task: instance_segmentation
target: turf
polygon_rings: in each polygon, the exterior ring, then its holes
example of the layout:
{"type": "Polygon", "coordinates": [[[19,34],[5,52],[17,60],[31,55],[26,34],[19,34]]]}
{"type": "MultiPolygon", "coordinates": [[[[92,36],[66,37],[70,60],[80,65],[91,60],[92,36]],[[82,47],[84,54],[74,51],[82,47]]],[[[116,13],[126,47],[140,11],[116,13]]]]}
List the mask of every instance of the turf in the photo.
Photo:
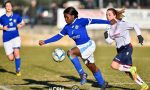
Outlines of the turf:
{"type": "MultiPolygon", "coordinates": [[[[47,47],[22,47],[21,50],[21,55],[22,63],[21,68],[22,76],[18,78],[15,74],[15,67],[14,62],[10,62],[7,58],[4,51],[3,47],[0,47],[0,90],[6,89],[23,90],[35,90],[39,89],[46,90],[56,87],[57,87],[61,88],[57,90],[61,90],[62,87],[66,90],[67,90],[71,89],[73,85],[78,85],[81,90],[99,90],[99,89],[95,84],[95,80],[92,74],[86,67],[82,61],[81,62],[83,66],[83,67],[88,74],[88,81],[85,85],[81,86],[79,84],[80,79],[77,73],[72,64],[67,57],[64,61],[59,63],[54,61],[51,56],[51,54],[55,47],[51,46],[47,47]]],[[[110,65],[114,56],[115,56],[116,52],[114,47],[102,46],[98,46],[94,54],[95,54],[95,62],[96,64],[100,69],[106,81],[108,81],[110,85],[110,89],[109,87],[108,90],[139,90],[140,88],[141,87],[134,83],[134,81],[130,80],[128,76],[125,75],[125,73],[113,70],[110,67],[110,65]]],[[[150,62],[150,57],[149,50],[150,52],[150,47],[136,47],[134,48],[133,57],[133,65],[137,66],[137,69],[139,74],[145,82],[146,82],[150,85],[150,66],[149,68],[150,62]]],[[[66,51],[71,48],[70,47],[66,47],[58,46],[56,47],[61,47],[66,51]]]]}

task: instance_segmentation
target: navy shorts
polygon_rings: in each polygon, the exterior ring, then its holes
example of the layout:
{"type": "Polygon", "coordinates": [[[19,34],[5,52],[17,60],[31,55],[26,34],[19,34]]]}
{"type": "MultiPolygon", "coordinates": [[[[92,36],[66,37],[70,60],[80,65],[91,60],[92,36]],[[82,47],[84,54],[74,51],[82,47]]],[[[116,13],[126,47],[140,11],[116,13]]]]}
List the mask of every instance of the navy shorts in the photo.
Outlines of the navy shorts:
{"type": "Polygon", "coordinates": [[[128,65],[132,65],[132,53],[133,49],[131,44],[128,44],[119,48],[117,48],[117,54],[114,59],[114,61],[115,61],[121,64],[128,65]]]}

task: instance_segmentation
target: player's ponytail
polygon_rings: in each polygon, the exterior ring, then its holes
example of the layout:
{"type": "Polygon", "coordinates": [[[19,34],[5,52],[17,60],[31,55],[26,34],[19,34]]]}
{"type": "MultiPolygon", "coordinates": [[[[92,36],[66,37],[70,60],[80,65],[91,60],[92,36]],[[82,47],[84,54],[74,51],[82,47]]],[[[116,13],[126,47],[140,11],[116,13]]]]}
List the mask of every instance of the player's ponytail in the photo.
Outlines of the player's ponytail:
{"type": "Polygon", "coordinates": [[[76,19],[78,17],[78,13],[76,9],[73,7],[69,7],[65,9],[63,13],[65,14],[66,13],[72,15],[74,15],[76,19]]]}
{"type": "Polygon", "coordinates": [[[112,11],[115,16],[116,14],[116,18],[119,20],[122,20],[123,17],[126,17],[122,14],[125,12],[125,8],[121,9],[122,10],[117,10],[113,8],[110,8],[106,10],[108,11],[112,11]]]}

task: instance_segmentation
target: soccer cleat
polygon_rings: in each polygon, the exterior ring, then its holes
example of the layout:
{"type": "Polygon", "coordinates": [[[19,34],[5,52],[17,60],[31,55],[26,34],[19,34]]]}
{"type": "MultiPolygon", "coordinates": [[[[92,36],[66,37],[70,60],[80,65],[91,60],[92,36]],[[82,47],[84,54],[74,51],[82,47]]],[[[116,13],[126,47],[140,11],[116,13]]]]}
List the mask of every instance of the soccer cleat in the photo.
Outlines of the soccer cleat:
{"type": "Polygon", "coordinates": [[[81,79],[80,84],[82,85],[86,83],[87,81],[87,75],[88,77],[87,73],[82,73],[84,74],[80,75],[81,79]]]}
{"type": "Polygon", "coordinates": [[[137,78],[137,71],[135,66],[133,66],[130,68],[130,72],[134,80],[138,79],[137,78]]]}
{"type": "Polygon", "coordinates": [[[21,76],[21,72],[19,71],[20,72],[16,72],[17,77],[18,76],[21,76]]]}
{"type": "Polygon", "coordinates": [[[148,90],[149,86],[145,83],[144,82],[141,86],[141,90],[148,90]]]}

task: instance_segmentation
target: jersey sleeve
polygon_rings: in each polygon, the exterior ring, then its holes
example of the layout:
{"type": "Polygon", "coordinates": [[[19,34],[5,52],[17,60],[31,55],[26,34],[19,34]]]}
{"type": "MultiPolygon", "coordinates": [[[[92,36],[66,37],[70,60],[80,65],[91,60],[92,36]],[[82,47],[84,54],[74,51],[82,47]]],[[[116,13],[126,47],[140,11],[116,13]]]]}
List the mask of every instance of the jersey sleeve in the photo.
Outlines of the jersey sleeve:
{"type": "Polygon", "coordinates": [[[60,33],[46,40],[44,40],[45,44],[53,42],[60,40],[63,36],[67,35],[66,26],[60,31],[60,33]]]}
{"type": "Polygon", "coordinates": [[[17,24],[23,23],[23,21],[22,17],[18,15],[17,20],[17,24]]]}
{"type": "Polygon", "coordinates": [[[110,24],[110,21],[106,20],[98,19],[84,18],[81,18],[82,23],[80,24],[84,25],[95,24],[110,24]]]}
{"type": "Polygon", "coordinates": [[[2,27],[2,21],[0,16],[0,27],[2,27]]]}
{"type": "Polygon", "coordinates": [[[44,40],[44,42],[45,44],[57,41],[61,39],[63,37],[59,34],[56,35],[46,40],[44,40]]]}
{"type": "Polygon", "coordinates": [[[60,31],[59,35],[63,36],[67,35],[67,28],[66,30],[67,26],[66,26],[60,31]]]}
{"type": "Polygon", "coordinates": [[[135,30],[137,35],[141,35],[141,31],[139,26],[136,24],[131,23],[127,22],[124,23],[126,24],[124,24],[127,29],[134,29],[135,30]]]}

